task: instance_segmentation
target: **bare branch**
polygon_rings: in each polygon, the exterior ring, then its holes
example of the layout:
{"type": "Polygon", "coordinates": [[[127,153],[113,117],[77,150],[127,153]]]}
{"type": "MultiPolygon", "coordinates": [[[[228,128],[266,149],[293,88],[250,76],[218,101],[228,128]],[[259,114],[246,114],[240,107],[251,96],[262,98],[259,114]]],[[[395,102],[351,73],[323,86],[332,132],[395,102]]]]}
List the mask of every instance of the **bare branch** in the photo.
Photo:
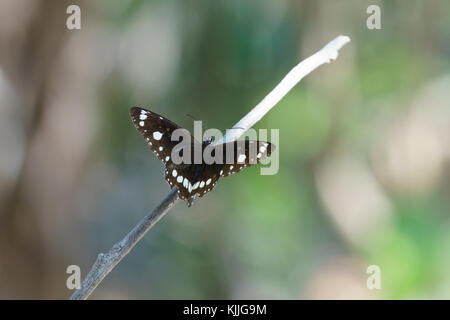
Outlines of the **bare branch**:
{"type": "MultiPolygon", "coordinates": [[[[277,86],[256,106],[243,118],[233,127],[238,129],[229,131],[215,144],[226,142],[230,142],[238,138],[258,121],[286,95],[302,78],[321,65],[337,58],[339,49],[351,40],[346,36],[338,36],[318,52],[301,62],[289,72],[277,86]]],[[[70,299],[76,300],[87,299],[89,296],[106,276],[125,256],[150,229],[173,207],[178,199],[177,193],[178,189],[174,188],[164,200],[150,213],[133,228],[120,242],[116,243],[108,253],[104,254],[100,253],[96,261],[90,271],[81,285],[80,289],[76,290],[70,299]]]]}
{"type": "Polygon", "coordinates": [[[80,287],[80,289],[76,290],[70,299],[77,300],[87,299],[88,297],[106,276],[129,252],[150,229],[173,207],[178,199],[177,188],[175,187],[161,203],[157,206],[143,219],[119,242],[114,245],[107,254],[100,253],[96,261],[80,287]]]}

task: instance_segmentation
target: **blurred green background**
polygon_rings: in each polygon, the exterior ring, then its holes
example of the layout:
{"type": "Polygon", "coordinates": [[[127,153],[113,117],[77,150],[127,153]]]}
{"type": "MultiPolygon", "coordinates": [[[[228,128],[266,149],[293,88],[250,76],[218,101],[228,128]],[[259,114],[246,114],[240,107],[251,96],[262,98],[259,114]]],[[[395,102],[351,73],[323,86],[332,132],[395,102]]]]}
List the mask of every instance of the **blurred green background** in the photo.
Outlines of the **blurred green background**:
{"type": "Polygon", "coordinates": [[[258,165],[221,181],[213,191],[189,208],[180,201],[112,272],[91,296],[96,299],[307,299],[450,298],[450,141],[450,2],[443,0],[419,1],[370,1],[350,0],[328,1],[229,1],[76,1],[81,8],[81,30],[66,30],[68,1],[0,0],[0,298],[68,298],[72,292],[66,288],[66,266],[77,264],[85,276],[99,252],[106,252],[169,192],[162,166],[133,127],[127,110],[134,105],[148,108],[191,130],[193,123],[186,113],[204,121],[204,127],[229,128],[259,102],[291,68],[341,33],[353,40],[341,50],[338,60],[311,73],[257,124],[255,128],[280,129],[280,170],[275,176],[261,176],[258,165]],[[380,5],[382,30],[369,30],[366,26],[368,5],[380,5]],[[381,290],[369,290],[366,286],[368,265],[381,267],[381,290]]]}

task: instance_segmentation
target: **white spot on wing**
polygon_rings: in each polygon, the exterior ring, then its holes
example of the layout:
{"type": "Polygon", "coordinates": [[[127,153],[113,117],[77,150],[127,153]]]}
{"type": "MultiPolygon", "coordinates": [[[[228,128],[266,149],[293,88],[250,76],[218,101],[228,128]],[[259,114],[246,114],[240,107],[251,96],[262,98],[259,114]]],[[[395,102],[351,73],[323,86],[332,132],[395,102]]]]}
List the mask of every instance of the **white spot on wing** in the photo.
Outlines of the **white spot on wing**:
{"type": "Polygon", "coordinates": [[[172,172],[172,176],[175,177],[177,176],[177,170],[174,169],[172,172]]]}
{"type": "Polygon", "coordinates": [[[200,183],[200,188],[203,188],[205,184],[204,180],[203,182],[202,180],[200,183]]]}
{"type": "Polygon", "coordinates": [[[139,124],[142,128],[144,125],[144,121],[140,121],[139,124]]]}
{"type": "Polygon", "coordinates": [[[153,138],[156,140],[161,140],[162,136],[162,133],[158,131],[154,131],[156,132],[153,132],[153,138]]]}
{"type": "Polygon", "coordinates": [[[170,160],[170,156],[166,156],[165,160],[166,162],[170,160]]]}
{"type": "Polygon", "coordinates": [[[210,178],[206,181],[206,185],[209,185],[211,182],[211,178],[210,178]]]}
{"type": "Polygon", "coordinates": [[[177,182],[180,183],[183,181],[183,175],[182,177],[181,175],[177,177],[177,182]]]}
{"type": "Polygon", "coordinates": [[[161,145],[159,148],[159,151],[162,151],[163,149],[163,147],[161,145]]]}
{"type": "Polygon", "coordinates": [[[146,120],[147,119],[147,115],[145,114],[141,114],[139,117],[140,120],[146,120]]]}
{"type": "Polygon", "coordinates": [[[246,158],[246,155],[244,154],[240,154],[238,158],[238,162],[244,162],[246,158]]]}

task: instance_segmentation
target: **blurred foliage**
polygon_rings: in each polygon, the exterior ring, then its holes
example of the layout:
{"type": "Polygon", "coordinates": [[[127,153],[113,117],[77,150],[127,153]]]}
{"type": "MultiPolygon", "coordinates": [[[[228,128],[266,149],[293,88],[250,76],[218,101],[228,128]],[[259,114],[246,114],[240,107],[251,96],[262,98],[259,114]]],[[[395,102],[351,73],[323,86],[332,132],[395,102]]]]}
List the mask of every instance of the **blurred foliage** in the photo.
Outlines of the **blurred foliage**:
{"type": "MultiPolygon", "coordinates": [[[[324,66],[305,79],[256,125],[256,129],[280,129],[280,172],[271,176],[261,176],[259,167],[251,167],[239,174],[220,181],[214,191],[198,201],[189,209],[181,202],[148,234],[93,294],[93,298],[217,299],[236,298],[450,298],[449,219],[450,199],[448,134],[450,129],[438,121],[450,118],[449,91],[432,87],[435,79],[443,79],[450,74],[450,4],[444,0],[400,2],[378,1],[382,9],[382,30],[366,29],[366,9],[373,1],[233,1],[188,1],[98,0],[82,6],[87,18],[79,35],[86,47],[67,59],[93,60],[86,72],[96,76],[80,82],[96,92],[92,114],[94,132],[80,172],[74,174],[76,187],[63,198],[76,220],[55,226],[64,233],[72,228],[71,235],[57,237],[57,241],[67,255],[59,254],[50,261],[60,260],[62,265],[80,263],[84,276],[98,252],[106,250],[134,226],[141,217],[167,194],[169,187],[163,177],[163,167],[131,125],[128,111],[133,105],[148,108],[191,130],[193,121],[185,114],[191,114],[203,121],[204,129],[215,127],[223,130],[233,125],[266,95],[292,67],[339,34],[349,35],[353,41],[341,51],[337,61],[324,66]],[[418,98],[430,86],[434,99],[428,100],[430,108],[442,116],[409,124],[411,114],[427,106],[418,98]],[[380,266],[382,273],[382,290],[366,289],[366,267],[373,264],[380,266]],[[425,168],[437,173],[429,184],[409,177],[425,168]],[[436,146],[437,155],[432,164],[428,152],[420,152],[422,137],[424,146],[436,146]],[[421,125],[417,140],[408,138],[421,125]],[[401,175],[393,169],[399,167],[409,174],[401,175]],[[440,106],[438,96],[448,104],[440,106]],[[399,186],[418,186],[414,190],[399,186]]],[[[68,295],[60,273],[54,290],[42,285],[40,297],[68,295]]],[[[62,209],[55,210],[51,215],[67,218],[62,209]]],[[[42,186],[30,185],[35,192],[42,186]]]]}

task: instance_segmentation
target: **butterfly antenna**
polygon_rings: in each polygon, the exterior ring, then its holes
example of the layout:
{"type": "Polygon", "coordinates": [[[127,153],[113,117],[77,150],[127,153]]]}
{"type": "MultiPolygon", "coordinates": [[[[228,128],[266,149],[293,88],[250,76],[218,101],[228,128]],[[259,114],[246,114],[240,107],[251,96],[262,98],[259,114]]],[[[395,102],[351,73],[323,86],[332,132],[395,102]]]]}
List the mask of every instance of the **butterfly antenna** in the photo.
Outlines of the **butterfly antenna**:
{"type": "Polygon", "coordinates": [[[224,129],[220,130],[224,133],[227,131],[225,130],[233,130],[237,129],[246,130],[244,128],[240,127],[234,127],[230,129],[224,129]]]}

